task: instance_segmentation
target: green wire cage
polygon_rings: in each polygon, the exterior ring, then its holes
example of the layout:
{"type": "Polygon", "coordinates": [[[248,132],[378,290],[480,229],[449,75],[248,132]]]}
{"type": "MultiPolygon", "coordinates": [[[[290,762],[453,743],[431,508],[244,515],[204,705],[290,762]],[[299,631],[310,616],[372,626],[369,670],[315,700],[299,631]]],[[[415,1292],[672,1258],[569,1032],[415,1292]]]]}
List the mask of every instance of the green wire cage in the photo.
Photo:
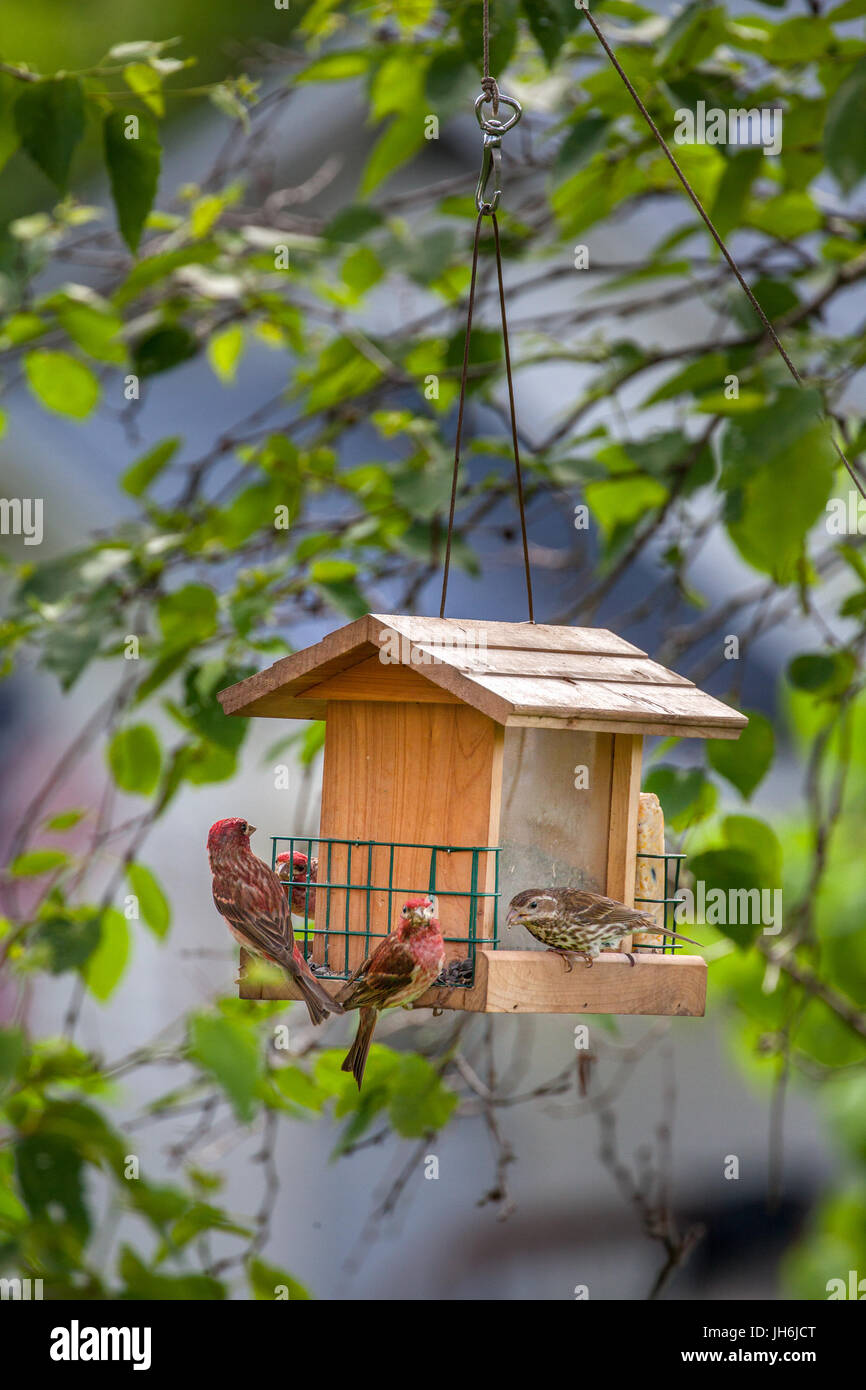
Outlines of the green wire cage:
{"type": "MultiPolygon", "coordinates": [[[[663,905],[663,915],[659,927],[675,929],[675,911],[680,900],[678,896],[682,863],[686,856],[682,853],[666,852],[662,854],[655,854],[638,852],[636,856],[638,860],[650,861],[654,877],[658,879],[662,888],[662,896],[635,896],[634,903],[637,909],[647,909],[654,905],[663,905]],[[661,865],[659,870],[653,865],[661,865]]],[[[640,952],[675,953],[682,950],[682,944],[667,938],[662,944],[653,946],[638,943],[635,949],[640,952]]]]}
{"type": "Polygon", "coordinates": [[[272,866],[276,869],[279,854],[300,855],[316,865],[315,880],[298,875],[293,892],[293,912],[304,925],[294,930],[306,958],[323,978],[347,979],[359,957],[363,960],[395,926],[402,904],[408,898],[426,895],[437,898],[448,959],[441,983],[453,987],[471,987],[479,948],[498,948],[499,846],[460,846],[323,837],[277,836],[272,837],[272,866]],[[422,876],[410,882],[401,881],[394,867],[398,851],[409,852],[427,865],[422,876]],[[465,934],[448,929],[449,917],[466,923],[465,934]],[[465,886],[449,887],[458,878],[465,886]],[[351,948],[353,942],[361,942],[361,950],[351,948]],[[492,887],[485,889],[492,875],[492,887]]]}
{"type": "MultiPolygon", "coordinates": [[[[449,905],[462,908],[459,915],[466,923],[465,935],[442,928],[449,960],[437,984],[450,988],[472,988],[479,949],[499,948],[500,846],[460,846],[290,835],[272,837],[272,866],[276,869],[279,854],[300,855],[316,865],[314,878],[301,869],[293,879],[292,896],[296,938],[306,958],[322,978],[348,979],[358,959],[364,959],[394,927],[405,899],[426,894],[438,899],[443,923],[447,922],[449,905]],[[428,864],[421,879],[407,883],[394,880],[396,851],[416,851],[428,864]],[[466,886],[459,888],[443,886],[443,867],[447,863],[453,882],[455,866],[466,886]],[[489,880],[487,855],[492,869],[492,890],[480,886],[489,880]],[[360,949],[352,950],[352,942],[361,942],[360,949]]],[[[663,905],[663,926],[673,925],[683,854],[638,854],[639,859],[655,861],[662,896],[635,898],[635,906],[663,905]]],[[[660,945],[639,945],[640,952],[661,954],[681,949],[675,942],[660,945]]]]}

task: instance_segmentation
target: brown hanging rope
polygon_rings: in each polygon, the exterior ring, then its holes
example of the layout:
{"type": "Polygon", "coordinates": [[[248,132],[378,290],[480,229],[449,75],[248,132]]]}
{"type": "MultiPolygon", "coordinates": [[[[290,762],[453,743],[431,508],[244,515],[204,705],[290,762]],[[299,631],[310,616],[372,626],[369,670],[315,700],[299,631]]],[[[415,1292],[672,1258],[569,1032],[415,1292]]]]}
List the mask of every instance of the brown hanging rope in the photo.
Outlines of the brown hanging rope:
{"type": "MultiPolygon", "coordinates": [[[[478,212],[475,225],[465,339],[460,384],[454,460],[440,608],[440,617],[444,617],[449,576],[465,405],[481,226],[485,213],[483,206],[478,212]]],[[[499,229],[495,212],[491,211],[490,215],[493,226],[503,345],[509,405],[523,551],[529,621],[535,623],[531,574],[525,511],[525,500],[520,459],[512,371],[508,336],[499,229]]]]}
{"type": "Polygon", "coordinates": [[[493,228],[503,347],[508,395],[524,562],[529,621],[535,623],[523,484],[520,460],[512,370],[508,335],[500,237],[496,210],[500,199],[499,170],[501,135],[516,123],[522,113],[518,102],[500,93],[496,81],[489,74],[489,23],[488,0],[483,0],[483,66],[482,93],[475,103],[476,114],[484,134],[484,156],[476,196],[477,215],[475,224],[466,327],[460,385],[450,503],[439,617],[444,618],[450,567],[466,394],[481,226],[484,216],[490,216],[493,228]],[[513,114],[503,123],[496,118],[500,102],[512,108],[513,114]],[[492,103],[493,115],[489,120],[482,115],[482,105],[487,102],[492,103]],[[495,179],[493,197],[488,202],[486,192],[491,173],[495,179]]]}
{"type": "MultiPolygon", "coordinates": [[[[690,199],[723,255],[772,342],[798,386],[804,385],[801,375],[781,342],[775,329],[741,272],[733,256],[692,187],[662,134],[586,5],[581,7],[598,40],[673,169],[690,199]]],[[[833,435],[831,423],[831,443],[861,495],[866,499],[866,489],[833,435]]],[[[819,418],[828,418],[819,414],[819,418]]]]}
{"type": "Polygon", "coordinates": [[[492,103],[492,112],[494,117],[498,116],[499,92],[497,83],[490,73],[490,35],[489,0],[483,0],[483,15],[482,28],[483,50],[483,75],[481,85],[487,97],[492,103]]]}

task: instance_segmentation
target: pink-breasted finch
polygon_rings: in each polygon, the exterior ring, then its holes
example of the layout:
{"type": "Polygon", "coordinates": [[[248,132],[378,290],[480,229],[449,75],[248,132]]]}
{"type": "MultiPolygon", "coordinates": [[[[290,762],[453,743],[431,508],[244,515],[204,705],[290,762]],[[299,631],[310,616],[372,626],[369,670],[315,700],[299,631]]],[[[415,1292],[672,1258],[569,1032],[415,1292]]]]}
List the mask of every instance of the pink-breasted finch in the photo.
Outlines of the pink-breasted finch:
{"type": "Polygon", "coordinates": [[[343,1008],[331,998],[310,970],[294,940],[288,896],[275,873],[251,851],[249,840],[255,828],[241,818],[234,817],[217,821],[209,830],[207,848],[213,879],[213,898],[218,911],[225,919],[233,936],[248,951],[281,966],[296,984],[307,1006],[312,1024],[319,1024],[329,1013],[342,1014],[343,1008]]]}
{"type": "Polygon", "coordinates": [[[360,1090],[372,1038],[380,1010],[411,1002],[427,990],[442,971],[445,961],[445,949],[440,924],[434,915],[435,905],[430,897],[409,899],[402,909],[396,929],[380,941],[375,949],[338,993],[336,999],[347,1009],[360,1008],[360,1015],[356,1037],[342,1065],[342,1070],[352,1072],[360,1090]]]}
{"type": "Polygon", "coordinates": [[[292,912],[311,920],[315,920],[316,891],[315,887],[318,869],[318,858],[314,857],[310,860],[307,854],[299,851],[279,853],[276,860],[278,877],[282,883],[291,889],[291,902],[292,912]],[[310,885],[308,895],[306,888],[310,885]]]}
{"type": "MultiPolygon", "coordinates": [[[[516,895],[510,902],[506,919],[507,928],[520,924],[551,950],[562,956],[568,969],[572,969],[570,957],[574,954],[582,955],[588,968],[603,948],[615,948],[623,936],[632,932],[645,931],[663,932],[669,937],[694,945],[701,944],[660,926],[644,913],[605,896],[580,889],[566,888],[541,888],[526,890],[516,895]]],[[[627,953],[632,966],[635,959],[627,953]]]]}

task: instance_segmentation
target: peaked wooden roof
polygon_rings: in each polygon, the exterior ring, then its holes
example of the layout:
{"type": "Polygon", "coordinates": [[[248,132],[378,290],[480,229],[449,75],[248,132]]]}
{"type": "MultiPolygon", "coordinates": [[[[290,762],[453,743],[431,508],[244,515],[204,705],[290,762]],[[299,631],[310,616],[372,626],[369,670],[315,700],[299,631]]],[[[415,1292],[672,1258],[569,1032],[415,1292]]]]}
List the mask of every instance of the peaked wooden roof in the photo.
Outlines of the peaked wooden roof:
{"type": "Polygon", "coordinates": [[[466,703],[503,725],[536,725],[637,733],[736,738],[747,722],[746,717],[650,659],[643,651],[608,630],[538,624],[369,614],[329,634],[323,640],[222,691],[218,696],[226,714],[324,719],[329,699],[392,699],[399,683],[402,699],[466,703]]]}

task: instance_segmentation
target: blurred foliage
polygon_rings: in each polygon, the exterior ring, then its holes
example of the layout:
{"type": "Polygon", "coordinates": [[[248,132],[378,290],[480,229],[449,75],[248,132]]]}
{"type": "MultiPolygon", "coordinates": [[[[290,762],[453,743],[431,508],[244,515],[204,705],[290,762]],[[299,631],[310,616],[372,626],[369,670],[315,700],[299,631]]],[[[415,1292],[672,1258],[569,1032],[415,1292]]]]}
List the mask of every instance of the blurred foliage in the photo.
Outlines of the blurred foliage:
{"type": "MultiPolygon", "coordinates": [[[[175,436],[131,452],[118,471],[126,519],[82,549],[6,567],[5,676],[33,658],[68,691],[97,663],[108,663],[118,687],[74,753],[103,744],[107,774],[131,818],[122,854],[101,809],[70,808],[19,828],[5,879],[0,951],[13,982],[69,975],[76,1000],[108,1001],[129,967],[138,921],[162,940],[171,937],[171,902],[142,854],[148,832],[183,788],[231,781],[247,728],[220,715],[215,692],[289,649],[284,635],[299,618],[363,614],[383,583],[403,583],[408,605],[436,567],[448,476],[473,213],[472,188],[415,193],[416,215],[387,189],[391,176],[425,152],[428,113],[445,123],[466,110],[478,87],[478,4],[317,1],[264,17],[243,62],[222,41],[246,34],[250,16],[234,4],[149,6],[148,28],[185,37],[131,42],[118,7],[90,3],[67,30],[8,0],[4,17],[17,47],[0,64],[2,391],[19,385],[71,427],[104,408],[146,412],[151,379],[202,360],[227,393],[262,352],[283,357],[288,385],[272,409],[245,415],[198,458],[175,436]],[[271,114],[317,82],[332,101],[363,99],[374,136],[336,214],[260,197],[252,176],[271,114]],[[178,112],[207,110],[226,135],[221,155],[199,184],[169,190],[158,183],[166,137],[179,140],[178,112]],[[406,284],[425,291],[429,312],[373,334],[364,310],[373,297],[406,284]],[[79,201],[81,171],[103,160],[113,209],[79,201]],[[362,425],[376,442],[364,464],[346,464],[343,443],[362,425]],[[141,916],[128,918],[116,904],[128,886],[141,916]],[[60,252],[72,278],[46,282],[60,252]],[[130,633],[140,642],[140,661],[125,661],[130,633]]],[[[757,711],[739,743],[708,742],[703,766],[658,763],[647,777],[708,888],[783,888],[786,918],[779,937],[721,922],[711,951],[713,996],[729,1002],[735,1055],[757,1084],[778,1087],[792,1074],[817,1092],[852,1179],[831,1194],[787,1268],[793,1293],[825,1298],[828,1280],[866,1267],[866,1166],[862,1068],[866,1052],[866,935],[862,923],[866,726],[861,662],[866,631],[866,567],[859,535],[816,525],[851,490],[831,444],[834,432],[855,458],[866,436],[842,395],[865,361],[861,330],[827,330],[828,309],[866,277],[866,225],[850,199],[865,177],[863,0],[804,17],[775,4],[747,14],[695,0],[670,20],[627,0],[599,7],[637,90],[664,131],[701,100],[724,110],[784,102],[782,153],[698,143],[676,146],[685,171],[727,236],[746,233],[743,264],[808,383],[794,388],[572,0],[498,0],[491,66],[538,117],[531,156],[512,145],[502,235],[509,261],[551,277],[571,275],[574,241],[652,198],[665,207],[664,234],[633,265],[607,268],[605,329],[546,313],[520,339],[520,365],[581,364],[584,382],[572,408],[527,459],[530,497],[585,498],[600,539],[586,605],[607,593],[635,556],[663,536],[661,602],[682,604],[693,622],[668,639],[683,657],[758,605],[752,635],[797,614],[823,635],[792,661],[780,693],[786,728],[757,711]],[[750,574],[752,605],[710,615],[688,572],[708,527],[750,574]],[[683,284],[726,328],[673,350],[648,344],[633,320],[683,297],[683,284]],[[805,772],[804,795],[773,828],[755,808],[783,740],[793,741],[805,772]],[[631,430],[587,413],[629,390],[631,430]]],[[[373,1127],[414,1139],[446,1126],[459,1104],[447,1060],[375,1046],[360,1096],[330,1047],[287,1056],[267,1045],[285,1007],[223,1000],[189,1018],[171,1049],[156,1042],[110,1064],[74,1042],[75,1008],[63,1038],[0,1030],[0,1263],[44,1280],[53,1295],[221,1299],[238,1269],[255,1297],[308,1296],[293,1277],[261,1260],[266,1224],[219,1206],[220,1176],[188,1166],[173,1186],[126,1180],[127,1142],[109,1120],[117,1076],[171,1059],[184,1076],[149,1112],[228,1112],[241,1127],[329,1112],[343,1123],[335,1155],[346,1153],[373,1127]],[[95,1196],[108,1193],[112,1209],[138,1218],[97,1258],[95,1196]]],[[[476,464],[461,486],[455,562],[479,574],[477,534],[508,490],[500,439],[469,443],[476,464]]],[[[494,404],[503,369],[499,336],[479,325],[470,360],[471,394],[494,404]]],[[[297,748],[306,765],[318,754],[322,727],[313,724],[297,748]]]]}

